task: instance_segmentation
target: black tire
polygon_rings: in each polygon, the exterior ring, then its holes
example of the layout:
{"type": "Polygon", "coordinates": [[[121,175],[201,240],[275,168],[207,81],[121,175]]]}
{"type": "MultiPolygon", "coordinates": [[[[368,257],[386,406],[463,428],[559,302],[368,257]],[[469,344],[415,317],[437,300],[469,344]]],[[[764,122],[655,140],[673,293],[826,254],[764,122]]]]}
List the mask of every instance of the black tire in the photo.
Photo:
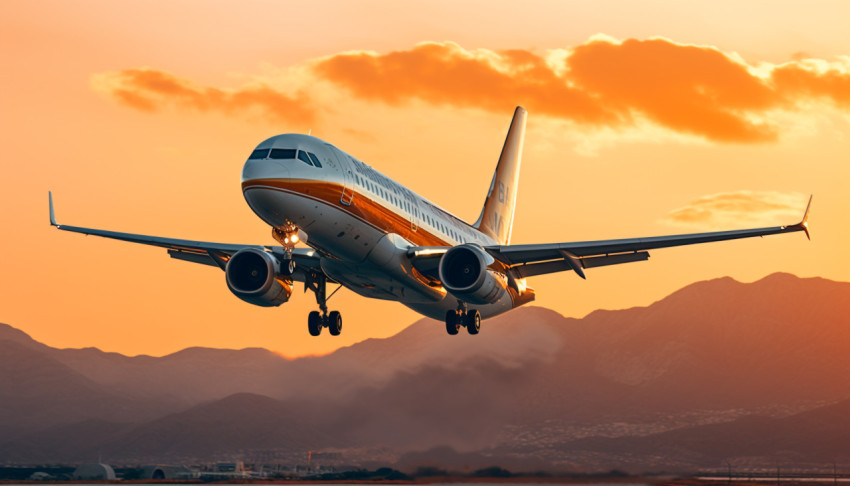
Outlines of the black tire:
{"type": "Polygon", "coordinates": [[[340,312],[336,311],[332,311],[329,315],[329,319],[328,326],[330,334],[335,336],[340,335],[342,328],[342,318],[340,312]]]}
{"type": "Polygon", "coordinates": [[[290,276],[294,274],[296,268],[296,264],[293,259],[289,259],[281,261],[280,270],[281,274],[286,276],[290,276]]]}
{"type": "Polygon", "coordinates": [[[311,311],[308,316],[308,330],[311,336],[319,336],[321,332],[322,328],[322,318],[321,314],[317,311],[311,311]]]}
{"type": "Polygon", "coordinates": [[[467,330],[469,334],[474,335],[479,334],[480,329],[481,318],[479,310],[470,310],[465,317],[466,325],[467,330]]]}
{"type": "Polygon", "coordinates": [[[456,311],[450,311],[447,311],[445,320],[447,333],[450,335],[457,335],[459,331],[460,317],[456,311]]]}

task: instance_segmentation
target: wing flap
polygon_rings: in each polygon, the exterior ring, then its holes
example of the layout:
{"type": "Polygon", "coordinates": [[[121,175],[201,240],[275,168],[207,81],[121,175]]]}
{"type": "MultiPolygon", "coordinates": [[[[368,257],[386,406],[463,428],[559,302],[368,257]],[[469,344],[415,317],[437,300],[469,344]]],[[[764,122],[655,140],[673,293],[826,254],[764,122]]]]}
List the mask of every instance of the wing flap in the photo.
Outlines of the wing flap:
{"type": "Polygon", "coordinates": [[[207,265],[215,267],[219,267],[215,260],[207,253],[193,252],[182,250],[168,249],[167,252],[171,258],[185,261],[207,265]]]}
{"type": "Polygon", "coordinates": [[[533,263],[527,263],[514,266],[510,269],[515,273],[518,278],[525,278],[533,276],[559,272],[573,270],[583,278],[585,278],[582,269],[585,269],[618,264],[639,261],[644,261],[649,259],[649,253],[644,251],[592,257],[576,258],[574,262],[566,258],[533,263]],[[576,267],[577,263],[579,267],[577,271],[576,267]]]}
{"type": "Polygon", "coordinates": [[[640,261],[645,261],[649,259],[649,253],[645,251],[637,252],[591,257],[582,258],[581,262],[584,268],[591,268],[619,264],[640,261]]]}
{"type": "Polygon", "coordinates": [[[573,268],[567,260],[563,259],[561,260],[552,260],[543,262],[523,264],[512,267],[513,272],[517,278],[525,278],[540,275],[565,271],[572,270],[573,268]]]}

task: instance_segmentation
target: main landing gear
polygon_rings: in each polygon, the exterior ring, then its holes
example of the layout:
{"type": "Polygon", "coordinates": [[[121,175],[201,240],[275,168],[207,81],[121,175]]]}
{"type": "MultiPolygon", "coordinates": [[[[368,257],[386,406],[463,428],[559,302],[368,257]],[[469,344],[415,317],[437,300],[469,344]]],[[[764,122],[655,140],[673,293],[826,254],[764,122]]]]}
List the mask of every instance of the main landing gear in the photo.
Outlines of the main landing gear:
{"type": "Polygon", "coordinates": [[[446,324],[446,329],[449,335],[457,335],[461,326],[465,326],[469,334],[474,335],[478,334],[480,330],[481,316],[479,311],[475,309],[468,312],[465,303],[459,301],[458,309],[447,311],[445,320],[446,324]]]}
{"type": "Polygon", "coordinates": [[[319,336],[323,328],[327,327],[331,335],[336,336],[340,334],[342,329],[342,318],[340,312],[336,311],[329,312],[326,303],[330,296],[326,296],[326,288],[327,280],[326,275],[314,272],[306,273],[305,284],[305,288],[313,291],[321,311],[313,311],[308,314],[308,330],[311,336],[319,336]]]}

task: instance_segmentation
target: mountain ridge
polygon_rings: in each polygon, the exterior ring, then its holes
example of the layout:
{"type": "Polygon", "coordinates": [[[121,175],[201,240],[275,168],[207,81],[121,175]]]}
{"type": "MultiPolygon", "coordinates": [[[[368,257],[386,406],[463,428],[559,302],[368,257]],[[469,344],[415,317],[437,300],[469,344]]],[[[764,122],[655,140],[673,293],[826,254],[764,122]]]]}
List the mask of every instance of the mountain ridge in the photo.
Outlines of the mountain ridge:
{"type": "MultiPolygon", "coordinates": [[[[647,306],[590,313],[578,320],[541,307],[525,307],[486,321],[479,336],[447,336],[441,323],[423,318],[390,338],[367,340],[323,356],[287,359],[262,348],[235,350],[191,348],[162,357],[128,356],[100,351],[50,348],[9,327],[0,327],[0,339],[11,336],[17,343],[0,347],[0,409],[18,404],[34,417],[51,412],[51,422],[30,430],[0,421],[0,435],[14,439],[0,443],[0,456],[49,461],[78,457],[79,451],[110,450],[116,458],[157,460],[228,455],[228,443],[247,454],[294,455],[300,446],[352,451],[383,447],[404,453],[445,447],[536,464],[567,467],[566,454],[586,454],[602,467],[618,458],[611,450],[662,450],[642,436],[682,447],[680,455],[670,459],[677,464],[705,465],[717,460],[712,451],[701,451],[692,437],[711,437],[713,424],[729,423],[759,414],[772,421],[850,399],[840,371],[850,368],[850,284],[779,273],[747,284],[726,277],[693,283],[647,306]],[[39,403],[24,399],[45,392],[23,380],[13,386],[1,380],[23,362],[8,358],[14,351],[33,363],[50,363],[57,376],[81,376],[66,390],[89,389],[102,408],[39,409],[39,403]],[[180,445],[157,456],[157,440],[180,445]],[[87,444],[78,435],[88,427],[93,430],[87,444]]],[[[793,428],[794,422],[771,422],[793,428]]]]}

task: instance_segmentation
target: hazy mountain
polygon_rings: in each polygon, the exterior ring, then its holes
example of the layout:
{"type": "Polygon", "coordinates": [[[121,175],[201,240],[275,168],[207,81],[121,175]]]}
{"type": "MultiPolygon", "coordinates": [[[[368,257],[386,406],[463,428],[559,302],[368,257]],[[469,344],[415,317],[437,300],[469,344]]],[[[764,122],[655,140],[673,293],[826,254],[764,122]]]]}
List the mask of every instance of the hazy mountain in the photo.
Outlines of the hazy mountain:
{"type": "Polygon", "coordinates": [[[151,419],[169,410],[150,400],[130,399],[96,383],[85,376],[56,360],[49,348],[40,349],[20,339],[0,339],[0,437],[12,438],[24,433],[35,432],[51,426],[93,419],[124,421],[151,419]]]}
{"type": "MultiPolygon", "coordinates": [[[[227,350],[192,348],[161,358],[124,356],[92,349],[58,350],[37,343],[19,331],[0,325],[0,418],[0,434],[15,427],[15,435],[0,447],[0,457],[37,460],[59,460],[78,456],[81,451],[110,451],[114,458],[161,460],[266,451],[272,456],[319,448],[390,448],[397,458],[405,452],[447,446],[525,464],[547,463],[562,467],[630,461],[637,449],[644,464],[652,463],[651,452],[676,464],[705,464],[721,460],[718,452],[705,449],[712,441],[699,435],[716,431],[717,440],[748,445],[734,435],[753,423],[793,429],[798,412],[828,410],[824,406],[850,397],[850,388],[843,379],[850,355],[850,284],[815,278],[804,279],[776,273],[750,285],[725,278],[693,284],[647,307],[595,312],[582,319],[569,319],[539,307],[522,308],[484,323],[480,336],[446,336],[443,324],[424,318],[390,339],[370,339],[325,356],[288,360],[263,349],[227,350]]],[[[845,423],[850,417],[832,414],[833,419],[845,423]]],[[[778,437],[764,446],[780,444],[778,437]]]]}
{"type": "Polygon", "coordinates": [[[783,418],[771,418],[759,415],[749,415],[730,422],[685,428],[649,436],[609,438],[595,437],[569,441],[554,446],[562,456],[576,458],[593,457],[619,463],[621,467],[630,467],[637,470],[712,466],[719,467],[726,465],[727,461],[739,470],[768,469],[777,464],[791,464],[797,467],[824,467],[843,460],[850,455],[850,399],[783,418]]]}

